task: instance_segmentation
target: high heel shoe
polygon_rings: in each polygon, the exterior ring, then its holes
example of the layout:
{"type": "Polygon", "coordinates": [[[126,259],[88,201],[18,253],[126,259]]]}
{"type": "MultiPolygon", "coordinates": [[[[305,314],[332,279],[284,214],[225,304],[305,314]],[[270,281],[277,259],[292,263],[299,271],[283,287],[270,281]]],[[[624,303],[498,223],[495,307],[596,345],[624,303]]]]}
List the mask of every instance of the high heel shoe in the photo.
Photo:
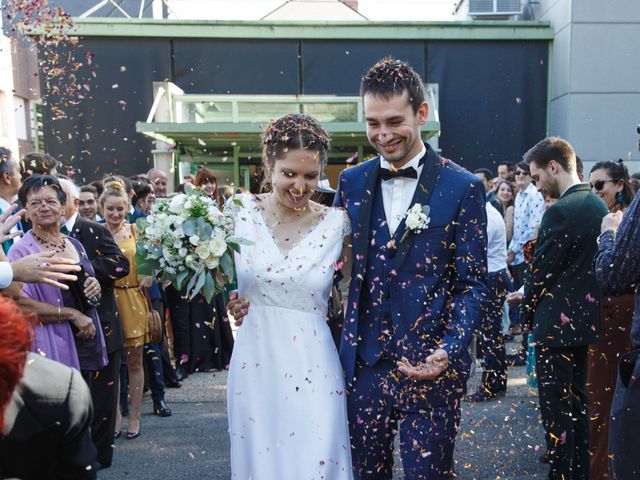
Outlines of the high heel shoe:
{"type": "Polygon", "coordinates": [[[117,439],[121,437],[122,433],[122,432],[123,431],[119,430],[115,432],[114,433],[114,439],[117,439]]]}
{"type": "Polygon", "coordinates": [[[140,435],[141,434],[140,431],[134,432],[127,431],[125,437],[128,440],[130,440],[138,438],[140,435]]]}

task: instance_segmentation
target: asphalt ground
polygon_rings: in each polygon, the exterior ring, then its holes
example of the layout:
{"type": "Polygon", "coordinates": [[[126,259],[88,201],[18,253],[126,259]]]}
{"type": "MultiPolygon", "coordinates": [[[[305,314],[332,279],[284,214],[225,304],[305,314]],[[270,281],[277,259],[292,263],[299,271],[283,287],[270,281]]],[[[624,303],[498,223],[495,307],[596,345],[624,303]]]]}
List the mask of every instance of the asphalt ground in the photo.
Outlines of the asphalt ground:
{"type": "MultiPolygon", "coordinates": [[[[105,480],[136,479],[163,480],[226,480],[230,477],[226,403],[226,372],[204,372],[191,375],[180,389],[167,389],[166,399],[173,412],[172,417],[162,418],[153,415],[151,398],[145,396],[142,409],[141,436],[135,440],[117,439],[115,443],[114,462],[111,468],[99,472],[98,479],[105,480]]],[[[549,467],[537,461],[543,450],[544,439],[539,417],[538,400],[527,384],[525,367],[510,368],[507,395],[499,399],[477,404],[463,403],[461,426],[456,445],[455,458],[458,479],[544,479],[549,467]]],[[[403,479],[399,458],[396,452],[396,467],[394,479],[403,479]]],[[[478,384],[480,372],[476,371],[469,384],[469,392],[478,384]]],[[[508,344],[510,350],[515,350],[517,343],[508,344]]]]}

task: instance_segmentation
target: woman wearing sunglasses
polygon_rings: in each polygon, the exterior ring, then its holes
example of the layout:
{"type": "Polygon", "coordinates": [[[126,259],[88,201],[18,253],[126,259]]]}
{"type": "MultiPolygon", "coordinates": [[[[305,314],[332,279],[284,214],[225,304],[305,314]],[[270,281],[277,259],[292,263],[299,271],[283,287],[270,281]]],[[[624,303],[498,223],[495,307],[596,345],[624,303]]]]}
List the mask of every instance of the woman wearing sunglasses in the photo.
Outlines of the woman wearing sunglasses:
{"type": "MultiPolygon", "coordinates": [[[[633,289],[628,292],[614,292],[621,295],[615,295],[611,292],[604,291],[601,320],[602,331],[598,343],[591,345],[588,354],[588,374],[591,459],[590,464],[591,479],[609,479],[608,462],[608,442],[609,414],[615,387],[618,362],[622,355],[630,350],[630,338],[629,334],[634,307],[633,289]]],[[[596,163],[590,171],[589,183],[593,192],[602,198],[610,212],[624,211],[634,198],[634,190],[630,182],[627,168],[620,159],[618,162],[606,161],[596,163]]]]}

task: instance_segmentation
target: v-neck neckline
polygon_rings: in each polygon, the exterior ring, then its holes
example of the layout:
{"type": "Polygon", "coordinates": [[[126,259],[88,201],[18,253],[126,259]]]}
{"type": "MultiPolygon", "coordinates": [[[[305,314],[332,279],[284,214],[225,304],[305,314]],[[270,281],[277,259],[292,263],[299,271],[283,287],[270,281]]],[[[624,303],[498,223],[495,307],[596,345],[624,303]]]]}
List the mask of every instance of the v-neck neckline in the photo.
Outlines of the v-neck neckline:
{"type": "Polygon", "coordinates": [[[267,223],[263,210],[258,203],[262,200],[258,197],[257,199],[254,199],[255,206],[255,210],[260,218],[260,220],[272,243],[281,256],[286,259],[291,256],[291,253],[295,250],[313,235],[319,228],[329,217],[331,212],[330,207],[319,215],[320,218],[318,222],[288,250],[284,250],[278,242],[272,230],[267,223]]]}

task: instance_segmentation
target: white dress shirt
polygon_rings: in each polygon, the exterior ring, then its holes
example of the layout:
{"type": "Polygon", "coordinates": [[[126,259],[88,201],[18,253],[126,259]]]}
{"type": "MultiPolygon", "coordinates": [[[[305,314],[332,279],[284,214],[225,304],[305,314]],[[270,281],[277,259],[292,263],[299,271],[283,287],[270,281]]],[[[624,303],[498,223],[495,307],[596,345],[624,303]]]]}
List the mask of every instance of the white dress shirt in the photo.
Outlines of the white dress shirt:
{"type": "Polygon", "coordinates": [[[78,215],[77,211],[73,216],[64,223],[63,226],[65,226],[68,232],[71,233],[75,224],[78,215]]]}
{"type": "Polygon", "coordinates": [[[489,273],[497,272],[507,268],[506,228],[504,220],[502,216],[494,206],[489,202],[486,203],[487,221],[487,264],[489,273]]]}
{"type": "Polygon", "coordinates": [[[10,285],[13,280],[13,271],[11,266],[9,262],[3,261],[0,264],[0,289],[6,288],[10,285]]]}
{"type": "MultiPolygon", "coordinates": [[[[411,206],[411,202],[415,193],[422,170],[423,166],[419,164],[419,160],[426,154],[426,148],[423,143],[421,152],[414,157],[406,164],[401,168],[406,168],[413,167],[417,173],[417,178],[398,177],[387,180],[381,180],[381,190],[385,214],[390,234],[393,236],[401,222],[407,211],[411,206]]],[[[381,168],[389,169],[393,169],[390,163],[381,156],[380,161],[381,168]]]]}

